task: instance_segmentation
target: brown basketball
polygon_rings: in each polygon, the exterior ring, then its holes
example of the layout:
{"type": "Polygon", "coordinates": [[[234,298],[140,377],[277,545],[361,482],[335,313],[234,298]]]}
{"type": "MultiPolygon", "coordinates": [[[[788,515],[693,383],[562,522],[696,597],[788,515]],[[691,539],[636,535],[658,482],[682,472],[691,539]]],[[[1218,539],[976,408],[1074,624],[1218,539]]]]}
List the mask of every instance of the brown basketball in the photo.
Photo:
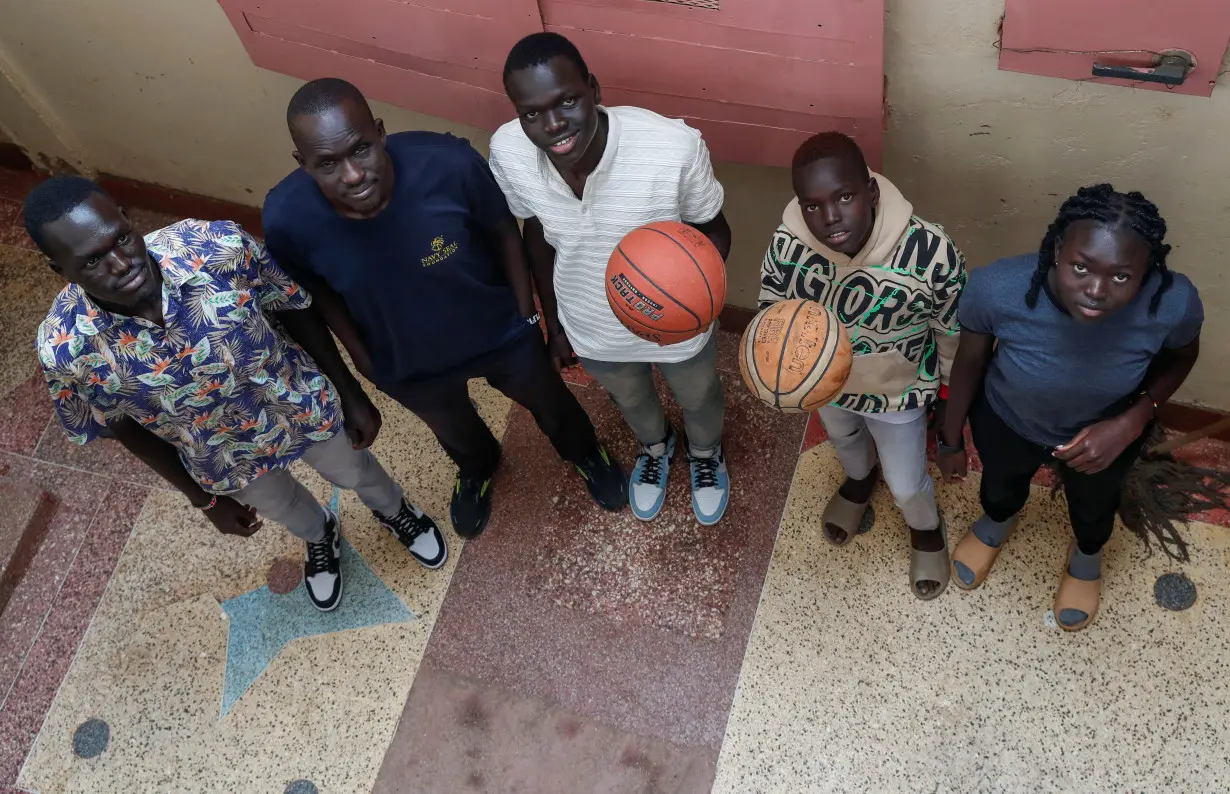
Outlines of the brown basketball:
{"type": "Polygon", "coordinates": [[[725,263],[715,246],[696,228],[677,222],[657,222],[635,229],[624,237],[610,257],[606,271],[606,293],[612,310],[625,327],[641,338],[663,345],[686,341],[707,331],[721,312],[726,297],[726,278],[725,263]]]}
{"type": "Polygon", "coordinates": [[[808,412],[826,404],[840,393],[849,376],[852,360],[851,346],[847,333],[835,314],[819,303],[802,298],[774,303],[755,316],[742,336],[739,362],[743,378],[752,392],[768,405],[786,412],[808,412]]]}

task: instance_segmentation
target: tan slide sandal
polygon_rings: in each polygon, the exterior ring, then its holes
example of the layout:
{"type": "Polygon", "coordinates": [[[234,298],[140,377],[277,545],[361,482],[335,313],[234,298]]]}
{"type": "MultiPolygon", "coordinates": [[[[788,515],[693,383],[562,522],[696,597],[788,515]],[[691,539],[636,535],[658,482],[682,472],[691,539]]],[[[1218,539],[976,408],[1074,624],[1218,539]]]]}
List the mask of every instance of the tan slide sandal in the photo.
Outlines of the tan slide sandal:
{"type": "Polygon", "coordinates": [[[1069,559],[1073,548],[1069,546],[1069,551],[1065,556],[1060,584],[1054,601],[1053,612],[1056,624],[1064,631],[1073,632],[1082,630],[1092,623],[1098,612],[1100,604],[1101,577],[1095,580],[1084,580],[1071,576],[1068,571],[1069,559]],[[1068,609],[1084,612],[1087,617],[1078,624],[1066,624],[1060,621],[1060,613],[1068,609]]]}
{"type": "Polygon", "coordinates": [[[840,547],[848,544],[860,531],[860,526],[869,508],[869,503],[855,503],[845,498],[838,492],[833,495],[826,506],[822,516],[822,531],[824,536],[832,545],[840,547]],[[844,540],[839,541],[834,538],[834,527],[844,532],[846,536],[844,540]]]}
{"type": "Polygon", "coordinates": [[[941,551],[928,552],[911,548],[910,579],[912,593],[921,600],[931,600],[941,595],[948,587],[951,575],[951,563],[948,548],[946,523],[941,515],[939,530],[944,536],[944,547],[941,551]],[[940,586],[932,593],[923,596],[918,586],[922,581],[938,582],[940,586]]]}
{"type": "Polygon", "coordinates": [[[964,590],[973,590],[981,586],[1016,527],[1015,520],[999,547],[992,547],[984,543],[973,533],[972,528],[967,530],[952,553],[952,562],[959,562],[974,573],[974,582],[967,584],[953,570],[952,579],[955,585],[964,590]]]}

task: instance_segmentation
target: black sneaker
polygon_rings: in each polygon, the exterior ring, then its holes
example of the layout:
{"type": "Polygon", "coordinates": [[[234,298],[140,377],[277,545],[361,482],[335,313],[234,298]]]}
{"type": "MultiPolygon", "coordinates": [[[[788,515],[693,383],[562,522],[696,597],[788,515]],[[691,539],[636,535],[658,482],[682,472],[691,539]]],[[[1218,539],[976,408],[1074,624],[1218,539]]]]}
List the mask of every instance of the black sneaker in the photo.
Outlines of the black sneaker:
{"type": "Polygon", "coordinates": [[[307,554],[304,569],[305,588],[310,601],[319,610],[326,612],[336,609],[342,594],[342,578],[340,570],[341,544],[337,515],[326,509],[328,516],[325,528],[325,536],[321,541],[307,544],[307,554]]]}
{"type": "Polygon", "coordinates": [[[621,510],[628,505],[628,482],[617,461],[612,458],[600,443],[595,452],[575,465],[577,470],[585,480],[588,489],[592,497],[602,508],[613,512],[621,510]]]}
{"type": "Polygon", "coordinates": [[[455,530],[460,537],[467,539],[477,538],[484,530],[491,515],[492,478],[481,479],[457,477],[450,508],[450,518],[455,530]]]}
{"type": "Polygon", "coordinates": [[[444,565],[447,560],[448,551],[445,539],[434,521],[416,506],[403,499],[401,509],[395,517],[388,518],[372,511],[382,525],[393,534],[395,538],[405,546],[413,557],[425,568],[434,570],[444,565]]]}

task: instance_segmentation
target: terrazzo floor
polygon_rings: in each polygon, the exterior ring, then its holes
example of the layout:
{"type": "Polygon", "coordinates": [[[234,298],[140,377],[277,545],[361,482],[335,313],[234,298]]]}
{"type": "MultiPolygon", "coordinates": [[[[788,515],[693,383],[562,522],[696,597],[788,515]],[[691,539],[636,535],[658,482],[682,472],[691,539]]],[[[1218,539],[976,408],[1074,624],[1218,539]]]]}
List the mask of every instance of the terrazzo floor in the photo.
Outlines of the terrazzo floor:
{"type": "MultiPolygon", "coordinates": [[[[1063,506],[1039,484],[1021,526],[984,587],[921,604],[907,592],[907,533],[885,490],[876,492],[876,526],[843,550],[828,547],[815,520],[841,472],[816,423],[755,404],[734,371],[735,334],[723,333],[718,355],[730,402],[727,450],[734,490],[730,512],[719,526],[704,530],[691,517],[681,460],[664,515],[651,525],[599,511],[523,410],[477,382],[471,396],[504,444],[493,518],[485,535],[465,546],[449,531],[453,554],[443,571],[423,572],[348,493],[339,501],[353,569],[368,572],[331,617],[298,611],[294,572],[302,546],[274,526],[247,540],[222,536],[122,451],[102,442],[79,450],[62,441],[26,344],[56,285],[14,226],[22,187],[0,177],[0,359],[21,369],[0,382],[0,475],[38,483],[60,499],[54,523],[0,621],[0,794],[7,792],[630,792],[1230,792],[1230,621],[1230,535],[1214,523],[1189,526],[1192,562],[1179,566],[1120,530],[1108,550],[1103,612],[1085,633],[1064,635],[1048,615],[1066,543],[1063,506]],[[1195,605],[1173,612],[1155,602],[1155,582],[1167,573],[1195,586],[1195,605]]],[[[385,425],[375,451],[418,502],[445,524],[452,470],[425,427],[380,396],[385,425]]],[[[634,449],[612,404],[583,372],[571,371],[572,386],[614,452],[627,464],[634,449]]],[[[964,484],[938,487],[953,545],[976,511],[977,474],[964,484]]],[[[1207,441],[1192,452],[1223,466],[1227,445],[1207,441]]],[[[333,492],[311,472],[302,475],[323,501],[333,492]]],[[[138,222],[151,228],[163,219],[141,211],[138,222]]]]}

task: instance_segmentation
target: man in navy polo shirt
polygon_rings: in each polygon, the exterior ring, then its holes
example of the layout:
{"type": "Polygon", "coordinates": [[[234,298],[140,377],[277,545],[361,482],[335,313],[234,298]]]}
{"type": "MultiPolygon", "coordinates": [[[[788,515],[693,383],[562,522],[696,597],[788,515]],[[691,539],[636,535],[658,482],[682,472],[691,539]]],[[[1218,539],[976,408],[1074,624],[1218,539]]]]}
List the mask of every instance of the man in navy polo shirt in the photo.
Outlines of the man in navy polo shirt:
{"type": "Polygon", "coordinates": [[[500,457],[500,446],[468,397],[467,380],[480,377],[530,411],[561,457],[575,464],[595,501],[610,511],[627,505],[626,481],[619,467],[597,440],[592,423],[555,369],[543,343],[520,231],[483,158],[463,139],[431,132],[406,132],[388,135],[357,88],[341,79],[326,78],[306,83],[292,98],[286,115],[299,168],[268,193],[262,212],[266,243],[271,256],[313,293],[329,325],[350,353],[359,371],[424,421],[459,468],[450,515],[457,534],[471,539],[481,533],[490,514],[492,478],[500,457]]]}

